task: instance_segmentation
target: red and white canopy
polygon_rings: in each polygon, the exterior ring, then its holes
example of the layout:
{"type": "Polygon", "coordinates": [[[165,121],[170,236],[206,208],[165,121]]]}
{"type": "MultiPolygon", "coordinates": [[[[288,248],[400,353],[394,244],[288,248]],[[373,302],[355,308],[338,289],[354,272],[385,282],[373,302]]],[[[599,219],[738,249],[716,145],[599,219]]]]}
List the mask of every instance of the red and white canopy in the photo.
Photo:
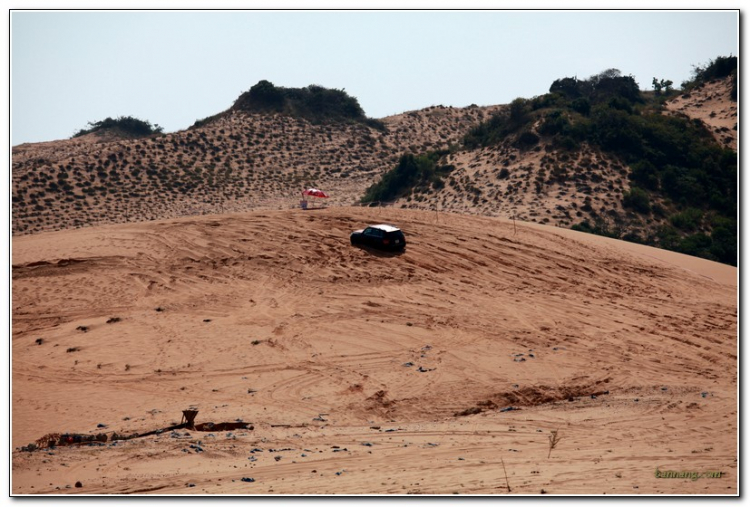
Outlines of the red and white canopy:
{"type": "Polygon", "coordinates": [[[330,196],[321,190],[313,188],[309,188],[309,189],[303,191],[301,195],[319,197],[323,198],[327,198],[330,196]]]}

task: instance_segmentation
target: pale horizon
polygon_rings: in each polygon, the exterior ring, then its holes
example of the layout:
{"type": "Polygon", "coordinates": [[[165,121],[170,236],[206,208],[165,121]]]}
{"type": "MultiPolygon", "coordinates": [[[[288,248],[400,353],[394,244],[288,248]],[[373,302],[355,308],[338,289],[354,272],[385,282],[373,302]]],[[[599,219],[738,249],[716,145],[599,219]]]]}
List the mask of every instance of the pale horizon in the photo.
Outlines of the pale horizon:
{"type": "Polygon", "coordinates": [[[264,78],[278,86],[298,88],[313,84],[344,90],[358,100],[368,117],[379,118],[436,105],[459,107],[505,104],[516,98],[545,94],[555,79],[576,76],[586,78],[611,67],[635,78],[642,90],[650,90],[652,77],[672,80],[677,87],[691,76],[694,65],[704,65],[712,58],[739,54],[738,11],[500,11],[496,10],[432,11],[255,11],[11,11],[11,145],[70,138],[75,132],[107,117],[132,116],[161,125],[166,133],[186,129],[197,120],[227,110],[239,95],[264,78]]]}

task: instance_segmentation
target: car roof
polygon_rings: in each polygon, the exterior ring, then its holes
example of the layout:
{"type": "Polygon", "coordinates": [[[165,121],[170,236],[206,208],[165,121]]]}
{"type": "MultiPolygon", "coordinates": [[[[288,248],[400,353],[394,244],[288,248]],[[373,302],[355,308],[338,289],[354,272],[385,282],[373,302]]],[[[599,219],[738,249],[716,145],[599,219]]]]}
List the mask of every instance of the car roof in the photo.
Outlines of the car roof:
{"type": "Polygon", "coordinates": [[[376,225],[370,225],[369,227],[382,230],[385,232],[395,232],[400,230],[400,229],[392,225],[384,224],[380,224],[376,225]]]}

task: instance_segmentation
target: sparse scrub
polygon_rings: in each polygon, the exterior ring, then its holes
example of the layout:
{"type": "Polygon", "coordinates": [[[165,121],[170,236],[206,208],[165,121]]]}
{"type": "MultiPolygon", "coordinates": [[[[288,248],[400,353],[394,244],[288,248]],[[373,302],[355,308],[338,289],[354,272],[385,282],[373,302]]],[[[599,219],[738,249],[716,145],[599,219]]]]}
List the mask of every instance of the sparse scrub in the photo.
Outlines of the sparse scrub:
{"type": "MultiPolygon", "coordinates": [[[[673,214],[684,234],[693,231],[680,213],[691,208],[733,220],[737,211],[737,152],[720,147],[701,122],[682,117],[662,114],[664,94],[657,100],[642,93],[632,76],[623,76],[617,69],[609,69],[588,79],[562,78],[553,82],[549,93],[531,100],[515,99],[507,111],[500,113],[471,129],[464,138],[464,147],[471,148],[494,146],[515,138],[520,146],[530,147],[535,144],[530,134],[540,135],[539,141],[573,154],[585,143],[630,166],[630,178],[636,186],[622,194],[624,206],[644,214],[650,213],[651,202],[670,201],[669,212],[659,206],[659,215],[673,214]],[[531,127],[537,121],[539,126],[535,133],[531,127]]],[[[695,70],[695,83],[728,76],[736,71],[737,57],[720,57],[695,70]]],[[[734,262],[736,248],[726,249],[726,243],[737,234],[728,227],[719,232],[717,252],[721,252],[722,262],[734,262]]],[[[645,241],[650,244],[676,249],[681,242],[663,242],[654,237],[645,241]]],[[[704,239],[696,237],[680,249],[703,248],[704,239]]],[[[658,80],[661,90],[672,89],[668,80],[658,80]]],[[[559,181],[563,174],[559,171],[553,173],[549,181],[559,181]]],[[[534,186],[537,192],[542,192],[542,182],[536,180],[534,186]]],[[[586,231],[595,232],[599,229],[579,224],[586,231]]],[[[588,173],[584,176],[594,181],[598,174],[588,173]]],[[[582,211],[591,211],[590,205],[583,205],[582,211]]]]}

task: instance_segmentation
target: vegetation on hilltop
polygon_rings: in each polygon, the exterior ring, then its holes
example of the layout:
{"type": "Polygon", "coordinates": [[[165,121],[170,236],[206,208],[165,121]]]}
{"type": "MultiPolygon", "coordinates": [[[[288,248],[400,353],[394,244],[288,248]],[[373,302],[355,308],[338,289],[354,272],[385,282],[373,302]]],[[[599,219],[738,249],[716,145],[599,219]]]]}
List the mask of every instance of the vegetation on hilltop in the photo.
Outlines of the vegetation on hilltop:
{"type": "MultiPolygon", "coordinates": [[[[737,152],[719,146],[702,122],[685,117],[662,114],[664,97],[641,92],[632,76],[623,76],[617,69],[610,69],[584,80],[567,77],[553,81],[548,94],[528,99],[518,98],[512,102],[508,110],[473,128],[464,138],[464,145],[469,148],[485,147],[509,140],[521,149],[532,147],[543,140],[559,149],[573,151],[586,143],[620,159],[630,166],[631,190],[623,195],[623,205],[641,220],[665,220],[656,233],[644,238],[610,229],[603,222],[592,225],[586,221],[573,228],[639,242],[735,265],[737,261],[737,152]]],[[[736,73],[736,59],[717,58],[712,64],[696,73],[702,80],[727,74],[732,62],[736,73]]]]}
{"type": "Polygon", "coordinates": [[[397,166],[383,174],[380,180],[367,189],[361,201],[363,203],[382,201],[388,202],[412,194],[427,191],[431,188],[438,190],[444,186],[443,177],[448,175],[455,167],[451,165],[440,165],[439,160],[449,151],[432,151],[425,154],[416,156],[410,153],[405,154],[401,157],[397,166]]]}
{"type": "Polygon", "coordinates": [[[106,119],[96,122],[88,122],[88,128],[80,130],[73,135],[73,138],[92,133],[97,133],[112,132],[129,137],[143,137],[163,133],[163,128],[157,124],[152,125],[149,121],[145,121],[131,116],[121,116],[115,119],[108,117],[106,119]]]}
{"type": "Polygon", "coordinates": [[[732,100],[737,101],[737,56],[724,57],[720,56],[711,60],[704,66],[694,66],[691,79],[682,83],[682,87],[683,91],[688,91],[698,86],[717,79],[721,79],[731,75],[733,80],[731,95],[732,100]]]}
{"type": "MultiPolygon", "coordinates": [[[[385,125],[379,120],[367,118],[357,99],[347,94],[344,90],[330,89],[317,85],[312,85],[302,88],[292,88],[278,87],[266,80],[261,80],[249,90],[241,94],[230,109],[252,113],[278,113],[305,119],[314,124],[338,122],[352,122],[361,123],[379,130],[385,130],[385,125]]],[[[203,126],[220,115],[215,115],[196,122],[193,127],[203,126]]]]}

